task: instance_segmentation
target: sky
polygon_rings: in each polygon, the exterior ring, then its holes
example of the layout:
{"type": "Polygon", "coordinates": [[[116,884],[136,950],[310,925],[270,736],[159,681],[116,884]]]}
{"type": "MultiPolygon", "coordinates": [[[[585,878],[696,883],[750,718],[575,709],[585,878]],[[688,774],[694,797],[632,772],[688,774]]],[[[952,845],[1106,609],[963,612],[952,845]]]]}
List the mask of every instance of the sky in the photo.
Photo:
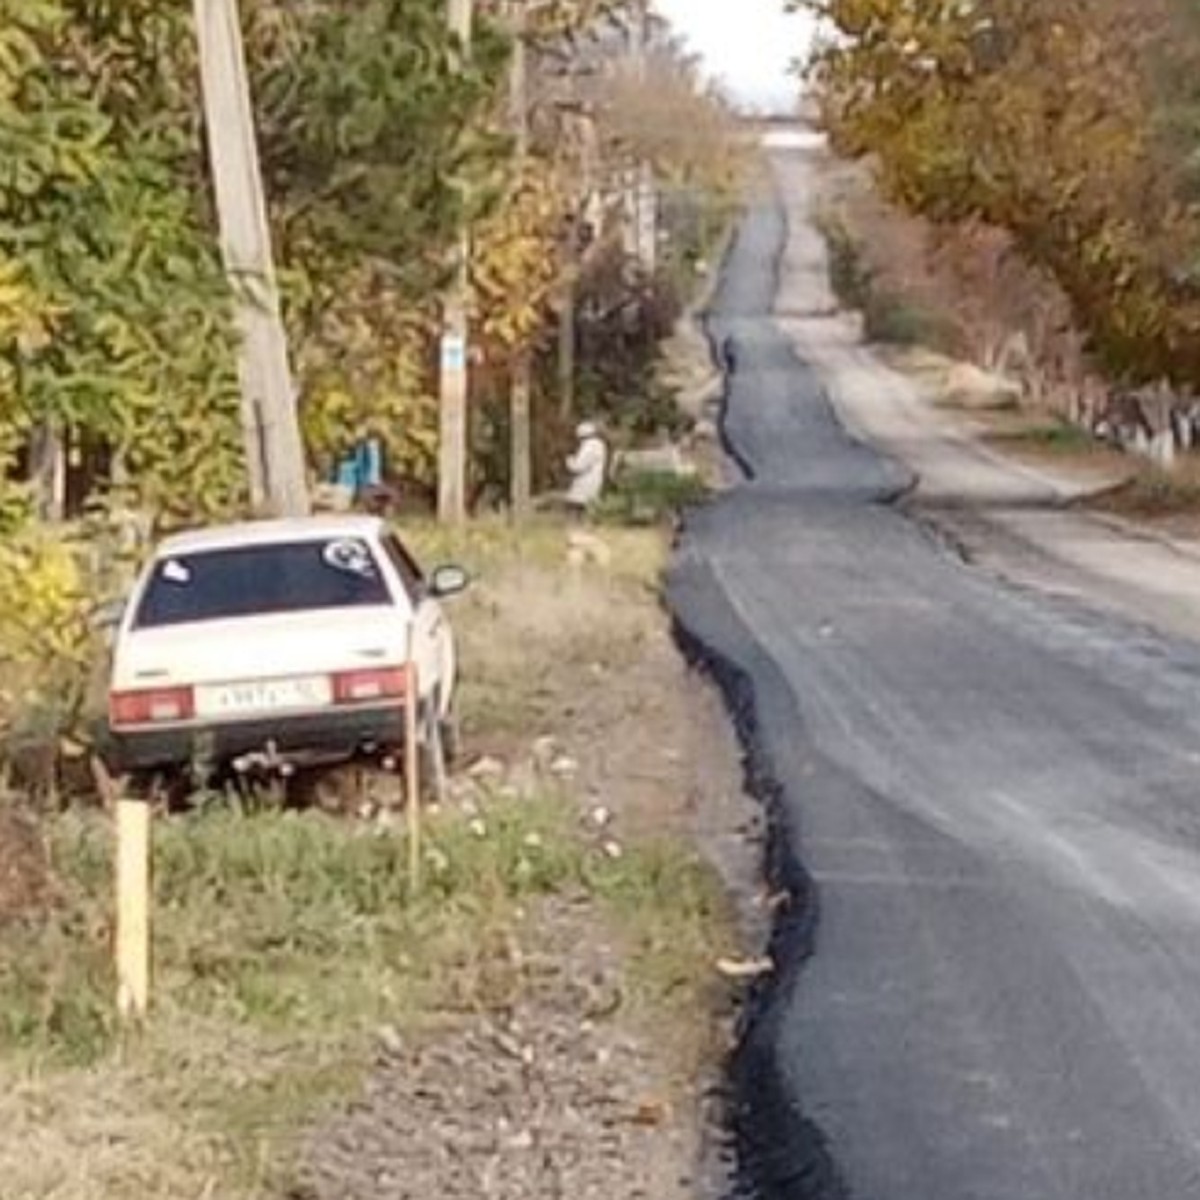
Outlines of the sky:
{"type": "Polygon", "coordinates": [[[784,12],[784,0],[653,0],[657,9],[686,37],[692,49],[702,55],[710,72],[724,83],[739,102],[759,108],[792,108],[798,86],[788,72],[789,62],[803,55],[811,37],[811,18],[784,12]]]}

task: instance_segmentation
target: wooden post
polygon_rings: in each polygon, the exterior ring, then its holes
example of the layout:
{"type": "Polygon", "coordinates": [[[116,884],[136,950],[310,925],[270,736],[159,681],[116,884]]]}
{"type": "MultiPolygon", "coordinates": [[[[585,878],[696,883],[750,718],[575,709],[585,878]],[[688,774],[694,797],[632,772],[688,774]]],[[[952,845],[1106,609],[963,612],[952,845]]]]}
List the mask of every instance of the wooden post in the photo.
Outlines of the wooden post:
{"type": "Polygon", "coordinates": [[[150,975],[150,875],[151,807],[149,802],[119,798],[115,801],[117,850],[116,857],[116,964],[118,988],[117,1003],[121,1019],[128,1021],[141,1021],[148,1011],[150,975]]]}
{"type": "Polygon", "coordinates": [[[404,769],[406,793],[406,812],[409,859],[409,881],[411,890],[414,895],[420,890],[421,857],[420,769],[419,764],[418,731],[419,680],[416,664],[409,655],[405,693],[405,762],[404,769]]]}

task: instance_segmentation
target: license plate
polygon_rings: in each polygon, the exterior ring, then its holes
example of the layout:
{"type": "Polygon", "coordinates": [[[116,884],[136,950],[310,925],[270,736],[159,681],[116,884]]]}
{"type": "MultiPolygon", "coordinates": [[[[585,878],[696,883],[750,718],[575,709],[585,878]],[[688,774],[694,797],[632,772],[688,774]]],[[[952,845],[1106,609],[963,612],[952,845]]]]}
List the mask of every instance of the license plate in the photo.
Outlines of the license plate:
{"type": "Polygon", "coordinates": [[[332,685],[327,675],[250,681],[200,687],[196,689],[195,702],[197,715],[203,717],[235,716],[326,707],[332,703],[332,685]]]}

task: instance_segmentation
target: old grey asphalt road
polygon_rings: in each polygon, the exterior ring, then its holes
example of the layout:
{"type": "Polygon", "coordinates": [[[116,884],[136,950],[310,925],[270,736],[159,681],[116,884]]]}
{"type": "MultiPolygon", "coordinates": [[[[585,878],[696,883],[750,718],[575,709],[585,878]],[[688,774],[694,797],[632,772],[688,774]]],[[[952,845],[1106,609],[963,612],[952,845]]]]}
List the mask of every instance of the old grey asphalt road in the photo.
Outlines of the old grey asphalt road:
{"type": "Polygon", "coordinates": [[[890,504],[909,482],[900,468],[847,437],[771,317],[785,227],[779,208],[765,203],[745,221],[717,305],[713,333],[735,343],[727,434],[754,476],[694,519],[682,547],[671,596],[685,625],[748,672],[757,691],[760,739],[780,782],[793,845],[816,882],[821,910],[814,954],[771,1025],[786,1096],[822,1129],[849,1193],[864,1200],[1173,1200],[1200,1196],[1200,648],[973,572],[890,504]]]}

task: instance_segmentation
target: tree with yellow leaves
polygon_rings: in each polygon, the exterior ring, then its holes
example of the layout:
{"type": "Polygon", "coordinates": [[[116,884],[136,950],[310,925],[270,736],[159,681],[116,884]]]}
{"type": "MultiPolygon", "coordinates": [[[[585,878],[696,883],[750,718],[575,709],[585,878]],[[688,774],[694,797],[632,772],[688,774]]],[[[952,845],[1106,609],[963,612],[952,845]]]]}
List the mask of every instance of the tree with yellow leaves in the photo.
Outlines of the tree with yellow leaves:
{"type": "Polygon", "coordinates": [[[935,0],[798,0],[840,33],[817,53],[812,69],[835,145],[850,154],[873,156],[888,194],[914,210],[941,222],[976,217],[1010,232],[1027,259],[1050,270],[1066,291],[1101,363],[1117,376],[1140,383],[1165,378],[1200,387],[1200,291],[1191,265],[1200,249],[1200,216],[1184,192],[1185,173],[1163,138],[1163,96],[1156,82],[1187,42],[1171,0],[991,0],[987,3],[935,0]]]}

